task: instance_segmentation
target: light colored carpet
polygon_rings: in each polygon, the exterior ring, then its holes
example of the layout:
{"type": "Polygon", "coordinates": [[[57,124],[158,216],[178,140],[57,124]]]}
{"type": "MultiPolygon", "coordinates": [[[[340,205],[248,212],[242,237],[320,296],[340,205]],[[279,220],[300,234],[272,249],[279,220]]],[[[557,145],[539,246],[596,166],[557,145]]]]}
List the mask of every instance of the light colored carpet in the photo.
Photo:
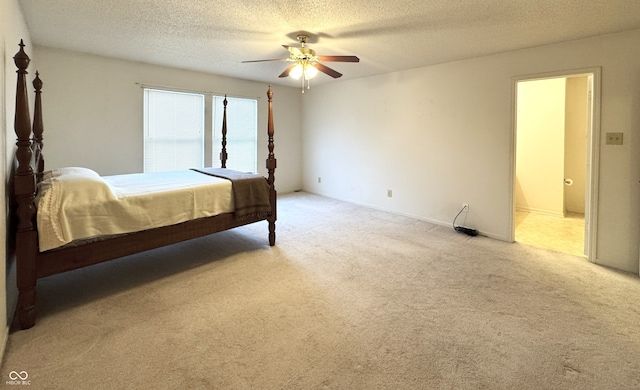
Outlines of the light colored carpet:
{"type": "Polygon", "coordinates": [[[640,389],[640,278],[591,264],[582,258],[524,245],[459,234],[451,229],[305,193],[280,196],[277,247],[267,246],[266,224],[255,225],[42,280],[39,284],[39,319],[34,329],[11,332],[1,371],[4,381],[11,371],[27,371],[32,389],[179,389],[640,389]]]}

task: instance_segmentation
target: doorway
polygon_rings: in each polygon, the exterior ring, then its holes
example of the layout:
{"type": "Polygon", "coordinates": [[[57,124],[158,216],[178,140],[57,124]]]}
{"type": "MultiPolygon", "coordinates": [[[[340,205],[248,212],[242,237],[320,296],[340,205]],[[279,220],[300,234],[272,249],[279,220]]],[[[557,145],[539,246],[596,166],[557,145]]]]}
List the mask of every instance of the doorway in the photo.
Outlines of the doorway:
{"type": "Polygon", "coordinates": [[[515,80],[513,196],[513,240],[527,244],[586,257],[592,261],[595,253],[595,229],[597,176],[594,168],[597,158],[598,142],[596,120],[599,98],[599,72],[597,68],[589,71],[522,78],[515,80]]]}

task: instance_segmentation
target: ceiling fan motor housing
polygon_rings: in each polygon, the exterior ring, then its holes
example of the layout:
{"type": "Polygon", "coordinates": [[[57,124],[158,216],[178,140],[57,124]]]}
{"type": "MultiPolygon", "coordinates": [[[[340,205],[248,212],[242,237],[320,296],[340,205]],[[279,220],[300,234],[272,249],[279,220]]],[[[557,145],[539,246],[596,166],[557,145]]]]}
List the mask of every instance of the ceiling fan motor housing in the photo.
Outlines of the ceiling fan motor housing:
{"type": "Polygon", "coordinates": [[[312,59],[316,57],[316,53],[314,50],[304,47],[302,47],[298,49],[303,56],[298,58],[305,59],[312,59]]]}

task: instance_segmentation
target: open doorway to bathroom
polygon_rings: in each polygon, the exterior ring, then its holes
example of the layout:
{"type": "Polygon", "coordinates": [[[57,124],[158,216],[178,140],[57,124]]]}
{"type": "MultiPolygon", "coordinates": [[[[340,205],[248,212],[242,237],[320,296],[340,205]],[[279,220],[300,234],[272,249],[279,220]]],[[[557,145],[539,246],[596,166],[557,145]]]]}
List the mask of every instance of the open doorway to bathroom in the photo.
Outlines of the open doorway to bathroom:
{"type": "Polygon", "coordinates": [[[578,73],[517,80],[516,85],[514,197],[514,241],[576,255],[589,257],[594,242],[593,238],[594,202],[597,195],[594,191],[595,176],[593,171],[594,152],[597,142],[594,129],[594,86],[595,72],[578,73]]]}

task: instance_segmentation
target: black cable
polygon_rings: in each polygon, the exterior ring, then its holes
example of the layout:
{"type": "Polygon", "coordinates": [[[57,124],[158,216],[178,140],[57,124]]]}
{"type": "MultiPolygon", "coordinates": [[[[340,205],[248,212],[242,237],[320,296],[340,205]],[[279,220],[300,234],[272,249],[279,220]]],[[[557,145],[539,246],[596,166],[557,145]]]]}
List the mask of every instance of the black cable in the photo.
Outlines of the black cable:
{"type": "Polygon", "coordinates": [[[455,222],[459,215],[465,210],[465,206],[463,206],[461,210],[459,212],[455,217],[452,224],[454,229],[456,229],[455,222]]]}
{"type": "Polygon", "coordinates": [[[465,206],[462,207],[462,208],[455,217],[452,224],[454,229],[455,230],[461,233],[464,233],[470,236],[477,236],[479,232],[478,231],[474,229],[461,226],[456,226],[455,224],[456,220],[461,213],[465,210],[465,206]]]}

